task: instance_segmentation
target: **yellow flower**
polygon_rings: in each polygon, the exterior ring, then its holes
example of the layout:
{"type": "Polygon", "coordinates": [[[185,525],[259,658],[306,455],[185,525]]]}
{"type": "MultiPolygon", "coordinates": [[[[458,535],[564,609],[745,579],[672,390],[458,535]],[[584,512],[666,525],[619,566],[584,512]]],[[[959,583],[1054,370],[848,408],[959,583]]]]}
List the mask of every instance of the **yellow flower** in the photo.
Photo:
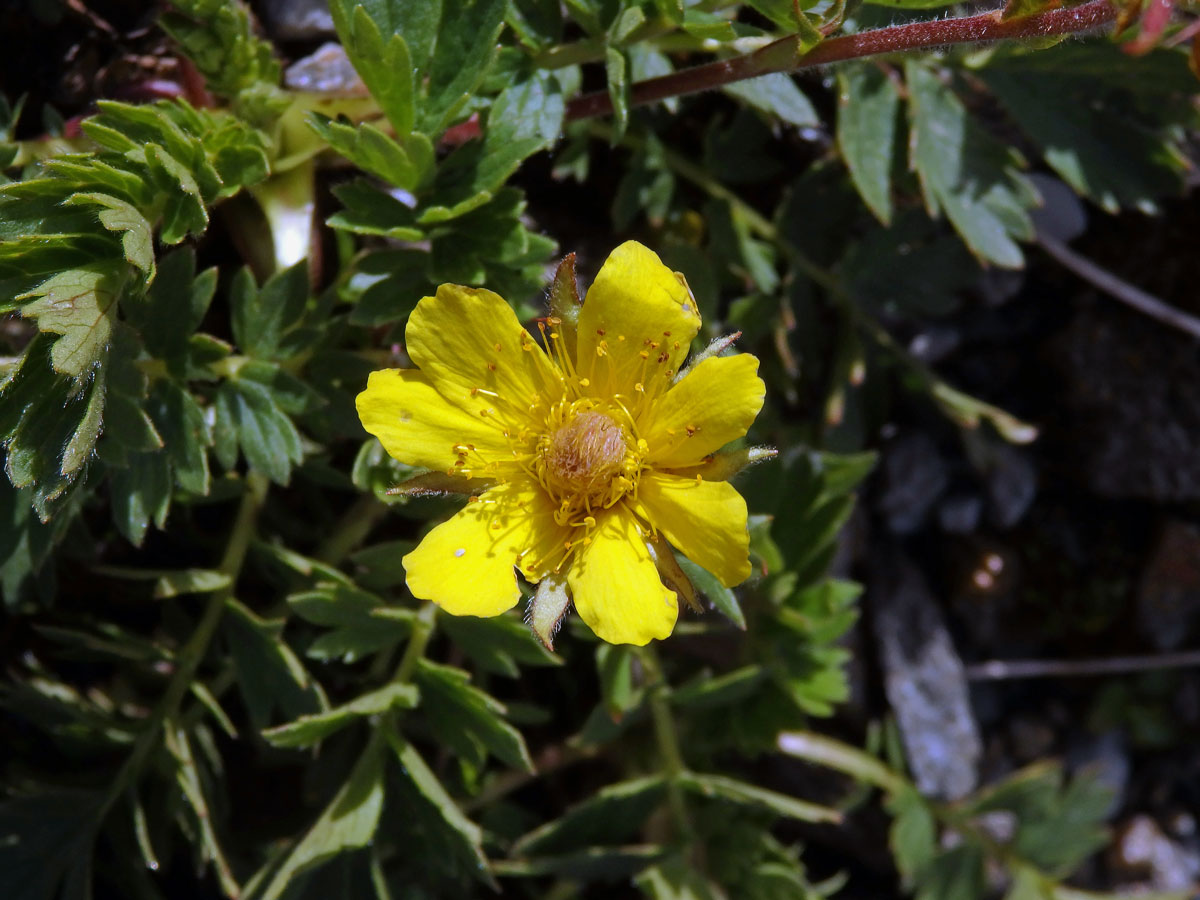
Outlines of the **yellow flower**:
{"type": "Polygon", "coordinates": [[[560,584],[586,623],[606,642],[639,644],[669,636],[677,619],[677,593],[664,585],[659,571],[680,591],[691,591],[663,539],[731,587],[750,575],[746,504],[711,458],[724,444],[743,436],[763,405],[764,387],[751,354],[706,358],[678,377],[701,320],[686,282],[639,242],[627,242],[613,251],[598,274],[573,324],[554,317],[539,323],[545,350],[520,324],[508,303],[490,291],[446,284],[419,302],[406,325],[407,352],[418,368],[375,371],[356,403],[363,424],[397,460],[472,482],[466,491],[479,491],[457,515],[435,527],[403,561],[410,591],[456,615],[495,616],[513,607],[521,597],[513,566],[529,581],[560,584]]]}

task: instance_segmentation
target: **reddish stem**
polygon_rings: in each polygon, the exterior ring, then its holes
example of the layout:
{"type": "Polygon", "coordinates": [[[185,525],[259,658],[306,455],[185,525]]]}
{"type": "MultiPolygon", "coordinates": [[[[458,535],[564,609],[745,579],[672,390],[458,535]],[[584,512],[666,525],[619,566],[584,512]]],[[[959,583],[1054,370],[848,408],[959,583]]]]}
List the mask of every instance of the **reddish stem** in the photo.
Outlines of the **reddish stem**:
{"type": "MultiPolygon", "coordinates": [[[[631,103],[638,105],[717,87],[742,80],[776,72],[786,72],[858,58],[955,44],[1050,36],[1088,31],[1110,23],[1116,18],[1117,10],[1110,0],[1091,0],[1078,6],[1002,21],[1000,10],[967,17],[925,21],[840,36],[823,41],[806,54],[800,54],[795,48],[799,38],[791,35],[750,54],[701,65],[637,83],[631,86],[631,103]]],[[[566,119],[573,120],[612,114],[612,102],[607,92],[596,92],[575,98],[567,104],[566,119]]]]}

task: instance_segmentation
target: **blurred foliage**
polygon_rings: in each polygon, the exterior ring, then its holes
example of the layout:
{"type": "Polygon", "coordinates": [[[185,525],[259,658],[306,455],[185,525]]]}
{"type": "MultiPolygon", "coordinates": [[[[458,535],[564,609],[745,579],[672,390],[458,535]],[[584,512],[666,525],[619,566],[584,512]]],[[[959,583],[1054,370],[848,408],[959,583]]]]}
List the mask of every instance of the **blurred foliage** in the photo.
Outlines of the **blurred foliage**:
{"type": "MultiPolygon", "coordinates": [[[[1028,173],[1047,169],[1105,211],[1148,210],[1181,190],[1196,90],[1184,48],[1132,57],[1113,41],[1019,44],[845,63],[823,79],[777,74],[725,86],[719,95],[634,108],[631,85],[707,57],[739,57],[788,34],[808,48],[830,33],[914,18],[924,4],[567,0],[332,1],[339,38],[372,98],[303,96],[280,87],[281,64],[240,3],[178,0],[160,22],[220,104],[100,102],[75,139],[15,142],[22,102],[0,102],[0,311],[7,313],[0,418],[7,479],[0,480],[0,573],[9,679],[0,691],[7,754],[0,814],[0,895],[9,900],[76,900],[105,890],[132,897],[181,896],[176,885],[200,872],[192,897],[299,898],[548,895],[552,884],[629,885],[652,897],[818,898],[836,893],[844,878],[811,876],[789,821],[816,835],[842,814],[767,786],[760,760],[848,698],[845,637],[858,616],[858,585],[829,573],[859,485],[873,466],[866,444],[898,390],[917,392],[958,424],[1028,441],[1032,429],[1001,410],[956,390],[899,346],[884,325],[949,313],[989,267],[1022,267],[1038,195],[1028,173]],[[663,652],[594,644],[582,628],[548,654],[514,614],[489,620],[443,618],[407,595],[399,558],[449,504],[387,494],[408,473],[362,433],[351,402],[371,369],[399,363],[404,321],[418,298],[445,281],[489,286],[527,318],[543,313],[541,293],[558,246],[539,223],[576,217],[553,202],[571,179],[612,217],[569,229],[606,248],[633,232],[687,276],[705,318],[704,342],[734,330],[762,360],[769,401],[750,439],[779,447],[780,458],[745,473],[755,577],[734,591],[681,560],[714,611],[682,624],[663,652]],[[568,121],[568,104],[584,83],[604,83],[615,112],[609,121],[568,121]],[[223,203],[245,265],[202,240],[223,203]],[[324,183],[339,205],[314,243],[308,216],[324,183]],[[555,184],[532,192],[534,155],[549,150],[555,184]]],[[[923,799],[899,772],[844,746],[819,760],[885,791],[896,867],[905,891],[927,899],[985,897],[996,864],[1010,900],[1083,896],[1061,884],[1102,841],[1103,800],[1092,781],[1041,763],[952,806],[923,799]],[[999,835],[982,823],[1000,812],[1009,830],[999,835]]]]}

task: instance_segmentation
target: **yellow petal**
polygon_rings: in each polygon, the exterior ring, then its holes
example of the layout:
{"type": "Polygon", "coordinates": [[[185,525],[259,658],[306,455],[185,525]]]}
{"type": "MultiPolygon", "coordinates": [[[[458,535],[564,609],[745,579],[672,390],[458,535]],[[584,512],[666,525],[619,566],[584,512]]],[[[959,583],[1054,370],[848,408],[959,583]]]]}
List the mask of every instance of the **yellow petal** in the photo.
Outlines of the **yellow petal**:
{"type": "Polygon", "coordinates": [[[763,405],[765,385],[757,376],[758,360],[748,353],[734,356],[710,358],[702,361],[660,399],[647,407],[640,416],[639,429],[649,446],[648,462],[659,468],[675,468],[699,464],[704,457],[745,434],[763,405]]]}
{"type": "Polygon", "coordinates": [[[571,562],[567,577],[577,611],[598,637],[610,643],[644,645],[652,639],[663,639],[670,635],[676,621],[678,609],[675,593],[665,588],[631,514],[619,504],[603,516],[592,535],[592,540],[571,562]]]}
{"type": "Polygon", "coordinates": [[[426,375],[415,370],[386,369],[371,373],[365,390],[356,397],[356,407],[364,428],[379,439],[388,453],[402,463],[438,470],[452,469],[458,457],[455,447],[469,445],[478,451],[469,454],[468,463],[511,456],[511,451],[498,423],[471,414],[447,402],[435,389],[426,375]]]}
{"type": "Polygon", "coordinates": [[[555,555],[566,536],[553,520],[553,508],[542,490],[531,484],[505,483],[490,489],[426,535],[417,548],[403,558],[408,587],[416,598],[431,600],[453,615],[495,616],[513,607],[520,597],[514,567],[523,552],[522,567],[555,555]]]}
{"type": "Polygon", "coordinates": [[[728,588],[745,580],[752,572],[748,556],[747,508],[745,501],[731,484],[720,481],[703,481],[653,472],[643,472],[638,485],[638,511],[687,557],[713,574],[728,588]]]}
{"type": "Polygon", "coordinates": [[[683,276],[668,269],[654,252],[632,240],[617,247],[609,256],[587,293],[578,321],[577,369],[592,382],[588,392],[595,396],[634,395],[634,384],[648,384],[678,371],[699,328],[701,320],[694,300],[683,276]]]}
{"type": "Polygon", "coordinates": [[[446,284],[439,287],[436,296],[423,298],[411,314],[406,329],[407,352],[442,395],[471,414],[515,424],[531,416],[530,406],[543,408],[562,397],[562,376],[535,340],[523,329],[510,306],[493,291],[446,284]]]}

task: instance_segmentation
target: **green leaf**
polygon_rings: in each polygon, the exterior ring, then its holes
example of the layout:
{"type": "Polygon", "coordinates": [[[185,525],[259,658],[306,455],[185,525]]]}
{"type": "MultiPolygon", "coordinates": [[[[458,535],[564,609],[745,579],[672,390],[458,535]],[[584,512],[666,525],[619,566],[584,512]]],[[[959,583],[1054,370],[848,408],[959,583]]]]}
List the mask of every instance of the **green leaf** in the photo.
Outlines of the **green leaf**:
{"type": "Polygon", "coordinates": [[[619,142],[627,130],[631,100],[631,91],[627,74],[629,66],[627,52],[618,47],[610,45],[605,50],[605,66],[608,93],[613,106],[613,142],[619,142]]]}
{"type": "Polygon", "coordinates": [[[683,858],[679,853],[674,853],[665,861],[642,872],[634,881],[641,894],[651,900],[724,900],[726,894],[721,888],[714,884],[696,867],[683,858]]]}
{"type": "Polygon", "coordinates": [[[262,731],[263,737],[274,746],[284,748],[302,748],[314,745],[327,737],[365,717],[378,715],[393,709],[411,709],[417,706],[419,696],[417,688],[409,684],[394,683],[365,694],[348,703],[319,713],[303,716],[294,721],[262,731]]]}
{"type": "Polygon", "coordinates": [[[149,353],[166,361],[177,369],[186,350],[188,338],[200,324],[212,301],[217,283],[217,270],[213,267],[196,276],[195,271],[195,251],[190,247],[182,247],[166,255],[158,263],[158,277],[145,293],[131,292],[122,298],[122,311],[128,320],[138,331],[149,353]]]}
{"type": "Polygon", "coordinates": [[[472,141],[454,151],[439,167],[432,194],[417,221],[423,224],[448,221],[472,211],[490,200],[525,158],[557,138],[565,108],[565,102],[557,79],[550,73],[536,73],[528,79],[506,89],[495,100],[488,114],[482,141],[472,141]]]}
{"type": "Polygon", "coordinates": [[[767,676],[761,665],[749,665],[716,677],[705,675],[672,691],[670,697],[672,704],[685,709],[709,709],[723,707],[740,702],[753,694],[767,676]]]}
{"type": "Polygon", "coordinates": [[[603,704],[609,717],[615,721],[619,721],[629,712],[641,704],[644,693],[639,687],[635,688],[633,674],[634,651],[629,646],[602,644],[596,649],[596,660],[603,704]]]}
{"type": "Polygon", "coordinates": [[[699,592],[720,612],[733,622],[738,628],[745,630],[747,626],[745,616],[733,591],[721,584],[717,578],[706,570],[680,554],[676,554],[676,558],[681,568],[699,592]]]}
{"type": "Polygon", "coordinates": [[[397,138],[388,135],[368,122],[355,126],[332,120],[315,113],[309,117],[309,125],[337,152],[363,169],[402,189],[412,191],[424,186],[434,169],[434,147],[426,136],[416,133],[397,138]]]}
{"type": "Polygon", "coordinates": [[[607,786],[573,807],[563,816],[538,828],[519,839],[512,849],[512,856],[525,857],[554,854],[604,843],[618,843],[635,835],[649,814],[659,805],[666,793],[666,779],[656,775],[607,786]]]}
{"type": "Polygon", "coordinates": [[[174,380],[158,379],[154,383],[146,400],[145,408],[162,438],[166,453],[171,463],[175,483],[184,490],[203,496],[209,493],[211,481],[206,448],[212,444],[212,435],[201,408],[193,396],[174,380]]]}
{"type": "Polygon", "coordinates": [[[359,234],[391,238],[404,241],[418,241],[424,237],[424,232],[416,226],[416,214],[413,209],[389,193],[377,188],[364,178],[334,186],[333,192],[345,207],[325,222],[332,228],[359,234]]]}
{"type": "Polygon", "coordinates": [[[684,773],[677,778],[683,788],[704,797],[721,799],[766,810],[781,816],[800,821],[822,823],[840,823],[843,817],[836,810],[810,803],[724,776],[712,774],[684,773]]]}
{"type": "Polygon", "coordinates": [[[233,663],[239,689],[254,727],[259,730],[265,728],[276,709],[288,720],[326,708],[323,696],[298,659],[281,637],[284,620],[263,620],[243,605],[232,599],[226,602],[226,614],[222,620],[222,630],[233,663]]]}
{"type": "Polygon", "coordinates": [[[157,599],[164,599],[181,595],[209,593],[228,587],[233,579],[226,573],[207,569],[186,569],[161,573],[158,577],[154,585],[153,596],[157,599]]]}
{"type": "Polygon", "coordinates": [[[446,616],[439,623],[439,629],[447,634],[456,646],[460,649],[483,671],[515,678],[521,675],[520,665],[533,666],[563,665],[562,659],[547,651],[533,636],[529,628],[516,616],[502,616],[487,618],[446,616]]]}
{"type": "Polygon", "coordinates": [[[1082,771],[1066,786],[1061,766],[1052,762],[1041,762],[1025,767],[979,794],[972,806],[972,812],[977,814],[997,810],[1006,810],[1015,813],[1018,821],[1017,832],[1010,845],[1015,852],[1044,871],[1059,877],[1069,874],[1089,855],[1105,845],[1108,839],[1103,824],[1109,813],[1113,797],[1111,788],[1101,781],[1095,772],[1082,771]]]}
{"type": "Polygon", "coordinates": [[[307,261],[301,261],[268,279],[261,289],[256,287],[248,269],[244,268],[236,274],[230,289],[231,321],[234,338],[240,348],[248,355],[262,359],[286,358],[288,354],[280,353],[285,334],[300,322],[309,294],[307,261]]]}
{"type": "Polygon", "coordinates": [[[208,213],[197,181],[190,168],[156,144],[150,144],[134,153],[143,159],[153,181],[165,200],[160,227],[160,239],[167,244],[177,244],[190,234],[201,234],[207,229],[208,213]]]}
{"type": "Polygon", "coordinates": [[[549,875],[582,883],[623,883],[650,865],[662,859],[669,851],[658,845],[626,845],[628,846],[588,848],[574,852],[527,859],[493,861],[493,868],[497,875],[524,878],[549,875]]]}
{"type": "Polygon", "coordinates": [[[1063,60],[1061,71],[1051,75],[1023,70],[1017,60],[1006,60],[1000,67],[985,69],[979,74],[1020,126],[1040,147],[1047,162],[1072,188],[1112,214],[1131,206],[1151,215],[1157,211],[1158,198],[1179,194],[1185,163],[1178,149],[1171,144],[1168,129],[1158,129],[1133,119],[1142,105],[1139,98],[1118,93],[1097,96],[1094,77],[1074,74],[1070,66],[1072,55],[1054,53],[1063,60]],[[1045,91],[1046,77],[1055,77],[1055,91],[1045,91]]]}
{"type": "Polygon", "coordinates": [[[141,270],[147,282],[153,280],[155,273],[155,261],[153,249],[153,237],[151,225],[135,207],[126,201],[104,193],[79,193],[71,196],[66,202],[73,205],[91,205],[100,207],[99,221],[109,231],[122,233],[122,247],[127,261],[141,270]]]}
{"type": "MultiPolygon", "coordinates": [[[[428,72],[427,93],[420,112],[418,130],[429,135],[438,135],[455,119],[486,74],[495,57],[497,38],[502,27],[507,0],[459,0],[453,3],[439,4],[436,37],[422,37],[420,45],[429,44],[434,50],[428,68],[420,65],[421,54],[414,43],[413,60],[419,71],[428,72]]],[[[410,14],[413,22],[420,22],[425,16],[410,14]]],[[[432,15],[425,21],[432,24],[432,15]]]]}
{"type": "Polygon", "coordinates": [[[917,900],[974,900],[985,896],[984,856],[980,848],[972,844],[964,844],[940,853],[927,868],[915,894],[917,900]]]}
{"type": "Polygon", "coordinates": [[[301,841],[292,849],[263,892],[259,900],[278,900],[297,875],[325,862],[343,851],[366,846],[375,835],[383,805],[384,792],[382,744],[371,741],[357,762],[349,777],[301,841]]]}
{"type": "Polygon", "coordinates": [[[100,362],[107,348],[116,315],[116,302],[125,280],[112,263],[97,263],[63,272],[48,279],[36,288],[18,299],[40,298],[23,306],[22,314],[36,320],[39,330],[61,335],[51,349],[51,358],[55,371],[79,377],[100,362]]]}
{"type": "Polygon", "coordinates": [[[205,795],[205,787],[187,731],[174,722],[166,722],[164,744],[176,763],[175,780],[194,815],[204,853],[211,860],[219,882],[227,896],[234,897],[239,896],[241,891],[217,839],[213,818],[208,800],[205,795]]]}
{"type": "Polygon", "coordinates": [[[886,806],[894,818],[889,834],[889,843],[893,858],[905,884],[910,886],[920,880],[938,852],[937,838],[938,834],[937,825],[930,808],[913,786],[905,785],[902,789],[890,794],[886,806]]]}
{"type": "Polygon", "coordinates": [[[978,282],[980,274],[978,262],[956,237],[947,233],[918,210],[907,210],[894,220],[894,228],[873,228],[858,241],[851,244],[837,268],[844,275],[849,292],[866,308],[888,316],[943,316],[958,308],[963,293],[978,282]]]}
{"type": "Polygon", "coordinates": [[[421,659],[414,679],[421,689],[424,718],[440,743],[468,761],[481,766],[484,761],[482,748],[514,768],[532,772],[533,765],[521,733],[503,720],[505,707],[489,695],[471,685],[469,673],[450,667],[440,665],[421,659]]]}
{"type": "Polygon", "coordinates": [[[367,88],[399,135],[408,135],[412,130],[415,122],[414,71],[407,43],[400,33],[392,33],[385,37],[364,6],[356,6],[350,14],[347,30],[345,20],[339,17],[343,24],[339,31],[343,46],[367,88]]]}
{"type": "Polygon", "coordinates": [[[222,383],[218,391],[216,404],[217,431],[234,435],[251,467],[262,472],[279,484],[287,484],[293,466],[301,461],[303,454],[299,432],[271,392],[259,383],[249,380],[230,379],[222,383]]]}
{"type": "Polygon", "coordinates": [[[98,435],[105,392],[102,369],[91,381],[81,385],[73,377],[55,374],[51,365],[52,346],[48,337],[40,335],[31,342],[16,369],[0,386],[0,440],[7,440],[6,473],[14,487],[33,487],[32,502],[43,522],[51,516],[51,505],[64,498],[68,489],[84,469],[98,435]]]}
{"type": "Polygon", "coordinates": [[[900,97],[895,84],[879,67],[872,64],[858,64],[840,68],[838,72],[839,100],[836,128],[838,146],[854,184],[868,207],[883,224],[889,224],[892,216],[891,181],[900,97]]]}
{"type": "Polygon", "coordinates": [[[169,463],[166,454],[161,452],[137,452],[129,454],[126,466],[113,470],[110,480],[110,490],[113,522],[124,537],[136,546],[140,546],[151,523],[162,529],[165,525],[171,498],[170,493],[171,483],[169,463]]]}
{"type": "Polygon", "coordinates": [[[812,104],[790,75],[782,73],[774,73],[727,85],[722,88],[724,92],[739,99],[762,112],[775,116],[787,123],[799,127],[820,127],[821,121],[812,104]]]}
{"type": "Polygon", "coordinates": [[[340,659],[348,663],[396,645],[410,633],[413,613],[409,610],[386,606],[374,595],[343,584],[326,583],[313,590],[288,596],[288,603],[293,612],[310,623],[330,628],[308,647],[306,655],[315,659],[340,659]]]}
{"type": "Polygon", "coordinates": [[[938,71],[910,59],[905,67],[910,99],[912,162],[920,180],[927,209],[933,217],[943,210],[971,251],[984,260],[1003,267],[1020,268],[1024,259],[1015,239],[1032,239],[1033,231],[1027,211],[1038,195],[1016,169],[1020,161],[1015,152],[986,135],[973,120],[957,96],[939,77],[938,71]]]}
{"type": "Polygon", "coordinates": [[[486,856],[482,848],[482,832],[478,825],[467,818],[415,748],[392,729],[388,729],[386,736],[398,758],[407,781],[419,796],[432,807],[445,833],[464,856],[473,861],[476,875],[491,884],[491,877],[486,856]]]}

